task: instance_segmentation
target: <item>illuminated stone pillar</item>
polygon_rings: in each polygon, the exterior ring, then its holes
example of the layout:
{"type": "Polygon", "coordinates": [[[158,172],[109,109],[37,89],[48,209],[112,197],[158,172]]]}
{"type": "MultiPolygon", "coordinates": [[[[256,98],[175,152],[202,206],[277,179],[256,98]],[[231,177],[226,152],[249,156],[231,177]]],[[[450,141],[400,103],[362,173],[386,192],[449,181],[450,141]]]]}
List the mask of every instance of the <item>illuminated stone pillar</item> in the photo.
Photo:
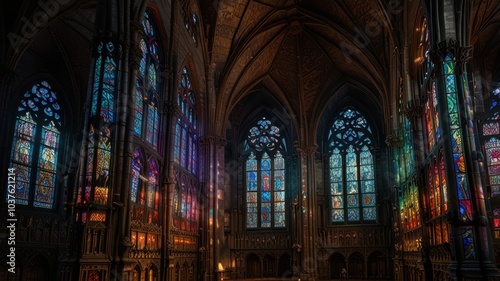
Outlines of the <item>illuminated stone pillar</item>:
{"type": "Polygon", "coordinates": [[[123,278],[124,268],[123,257],[124,251],[131,242],[125,239],[124,228],[126,214],[123,213],[124,199],[122,192],[125,151],[128,95],[128,48],[122,43],[128,40],[129,33],[120,35],[118,25],[119,12],[115,1],[99,1],[97,6],[96,31],[93,39],[92,56],[90,71],[80,158],[80,171],[78,176],[73,213],[76,222],[75,235],[76,248],[74,254],[78,257],[73,276],[75,280],[86,279],[90,276],[97,276],[102,280],[123,278]]]}
{"type": "Polygon", "coordinates": [[[205,258],[205,264],[201,270],[206,271],[203,280],[220,280],[222,268],[219,266],[220,260],[220,248],[223,244],[224,232],[224,211],[223,207],[224,181],[224,146],[226,142],[224,138],[217,136],[200,137],[200,144],[204,158],[201,165],[204,165],[204,180],[206,187],[206,202],[202,202],[207,211],[206,215],[207,217],[204,226],[206,238],[202,240],[202,247],[206,249],[205,258]]]}
{"type": "Polygon", "coordinates": [[[299,156],[299,185],[298,206],[299,210],[297,214],[301,217],[301,223],[297,227],[302,228],[299,239],[300,243],[295,247],[300,247],[300,261],[301,273],[299,277],[309,280],[317,280],[318,276],[317,271],[317,251],[316,247],[317,233],[317,215],[316,211],[317,205],[315,171],[315,153],[317,149],[317,145],[311,145],[303,147],[295,146],[299,156]]]}

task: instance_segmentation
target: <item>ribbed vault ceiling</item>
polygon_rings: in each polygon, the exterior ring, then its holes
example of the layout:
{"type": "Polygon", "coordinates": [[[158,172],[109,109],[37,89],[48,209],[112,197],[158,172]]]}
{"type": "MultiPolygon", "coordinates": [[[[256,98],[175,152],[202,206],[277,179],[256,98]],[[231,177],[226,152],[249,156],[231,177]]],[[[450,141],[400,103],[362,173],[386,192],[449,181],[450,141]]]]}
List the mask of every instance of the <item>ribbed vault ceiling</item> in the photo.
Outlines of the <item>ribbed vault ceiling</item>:
{"type": "Polygon", "coordinates": [[[377,95],[387,91],[388,61],[391,54],[390,42],[394,33],[391,22],[391,17],[396,17],[402,10],[389,13],[384,4],[378,1],[351,0],[347,1],[287,0],[221,0],[219,4],[212,53],[219,79],[220,108],[231,108],[247,93],[257,85],[262,85],[279,97],[284,104],[289,104],[294,113],[304,116],[322,101],[321,93],[329,94],[328,89],[345,81],[356,81],[377,95]]]}

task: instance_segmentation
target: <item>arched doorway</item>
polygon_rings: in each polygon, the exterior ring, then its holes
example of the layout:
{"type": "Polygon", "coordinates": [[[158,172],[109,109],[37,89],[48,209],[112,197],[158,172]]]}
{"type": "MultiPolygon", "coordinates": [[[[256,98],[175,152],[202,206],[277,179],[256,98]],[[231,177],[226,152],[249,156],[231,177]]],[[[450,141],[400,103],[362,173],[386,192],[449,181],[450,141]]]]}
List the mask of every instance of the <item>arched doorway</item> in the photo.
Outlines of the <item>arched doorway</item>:
{"type": "Polygon", "coordinates": [[[377,251],[373,253],[368,257],[368,278],[384,278],[388,277],[387,261],[387,257],[382,254],[381,252],[377,251]]]}
{"type": "Polygon", "coordinates": [[[278,267],[278,277],[285,278],[289,278],[292,276],[291,267],[291,259],[289,254],[288,253],[284,253],[280,258],[279,260],[278,267]]]}
{"type": "Polygon", "coordinates": [[[132,273],[132,280],[135,281],[140,281],[141,275],[141,269],[139,265],[136,265],[134,268],[133,272],[132,273]]]}
{"type": "Polygon", "coordinates": [[[365,268],[364,259],[362,255],[358,252],[356,252],[350,255],[348,262],[348,274],[350,278],[355,278],[362,279],[364,278],[365,268]]]}
{"type": "Polygon", "coordinates": [[[146,276],[145,280],[148,281],[158,281],[158,273],[157,268],[153,265],[152,265],[147,269],[146,270],[146,276]]]}
{"type": "Polygon", "coordinates": [[[259,257],[254,254],[250,254],[246,259],[246,274],[247,278],[261,278],[261,265],[259,257]]]}
{"type": "Polygon", "coordinates": [[[265,278],[276,277],[276,271],[277,263],[276,258],[268,254],[264,257],[263,262],[263,277],[265,278]]]}
{"type": "Polygon", "coordinates": [[[340,279],[340,274],[343,267],[345,267],[346,263],[345,258],[342,254],[338,253],[333,253],[335,254],[332,254],[329,260],[330,266],[330,277],[333,279],[340,279]]]}

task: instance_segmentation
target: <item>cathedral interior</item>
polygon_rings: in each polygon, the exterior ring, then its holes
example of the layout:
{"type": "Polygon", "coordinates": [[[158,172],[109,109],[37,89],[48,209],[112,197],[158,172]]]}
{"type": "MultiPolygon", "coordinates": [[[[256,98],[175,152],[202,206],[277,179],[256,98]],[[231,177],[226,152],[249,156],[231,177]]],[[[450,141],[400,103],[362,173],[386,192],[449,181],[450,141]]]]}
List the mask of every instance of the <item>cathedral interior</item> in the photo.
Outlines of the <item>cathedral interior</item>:
{"type": "Polygon", "coordinates": [[[0,192],[0,281],[70,281],[306,280],[396,280],[400,281],[455,280],[500,280],[500,140],[500,0],[164,0],[19,0],[0,2],[0,117],[1,121],[0,192]]]}

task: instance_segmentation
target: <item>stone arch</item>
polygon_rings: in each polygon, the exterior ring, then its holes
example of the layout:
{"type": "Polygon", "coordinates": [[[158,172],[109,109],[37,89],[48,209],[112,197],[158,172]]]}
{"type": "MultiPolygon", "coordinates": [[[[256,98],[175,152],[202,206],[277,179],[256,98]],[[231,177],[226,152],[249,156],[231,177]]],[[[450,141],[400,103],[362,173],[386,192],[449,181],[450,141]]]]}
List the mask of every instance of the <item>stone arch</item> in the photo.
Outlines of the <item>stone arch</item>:
{"type": "Polygon", "coordinates": [[[262,268],[261,263],[261,259],[254,253],[252,253],[247,256],[245,260],[246,264],[246,274],[245,274],[247,278],[261,278],[262,268]]]}
{"type": "Polygon", "coordinates": [[[337,252],[335,252],[330,256],[329,261],[330,274],[330,278],[335,279],[339,279],[341,274],[342,268],[346,267],[346,258],[341,253],[337,252]]]}

